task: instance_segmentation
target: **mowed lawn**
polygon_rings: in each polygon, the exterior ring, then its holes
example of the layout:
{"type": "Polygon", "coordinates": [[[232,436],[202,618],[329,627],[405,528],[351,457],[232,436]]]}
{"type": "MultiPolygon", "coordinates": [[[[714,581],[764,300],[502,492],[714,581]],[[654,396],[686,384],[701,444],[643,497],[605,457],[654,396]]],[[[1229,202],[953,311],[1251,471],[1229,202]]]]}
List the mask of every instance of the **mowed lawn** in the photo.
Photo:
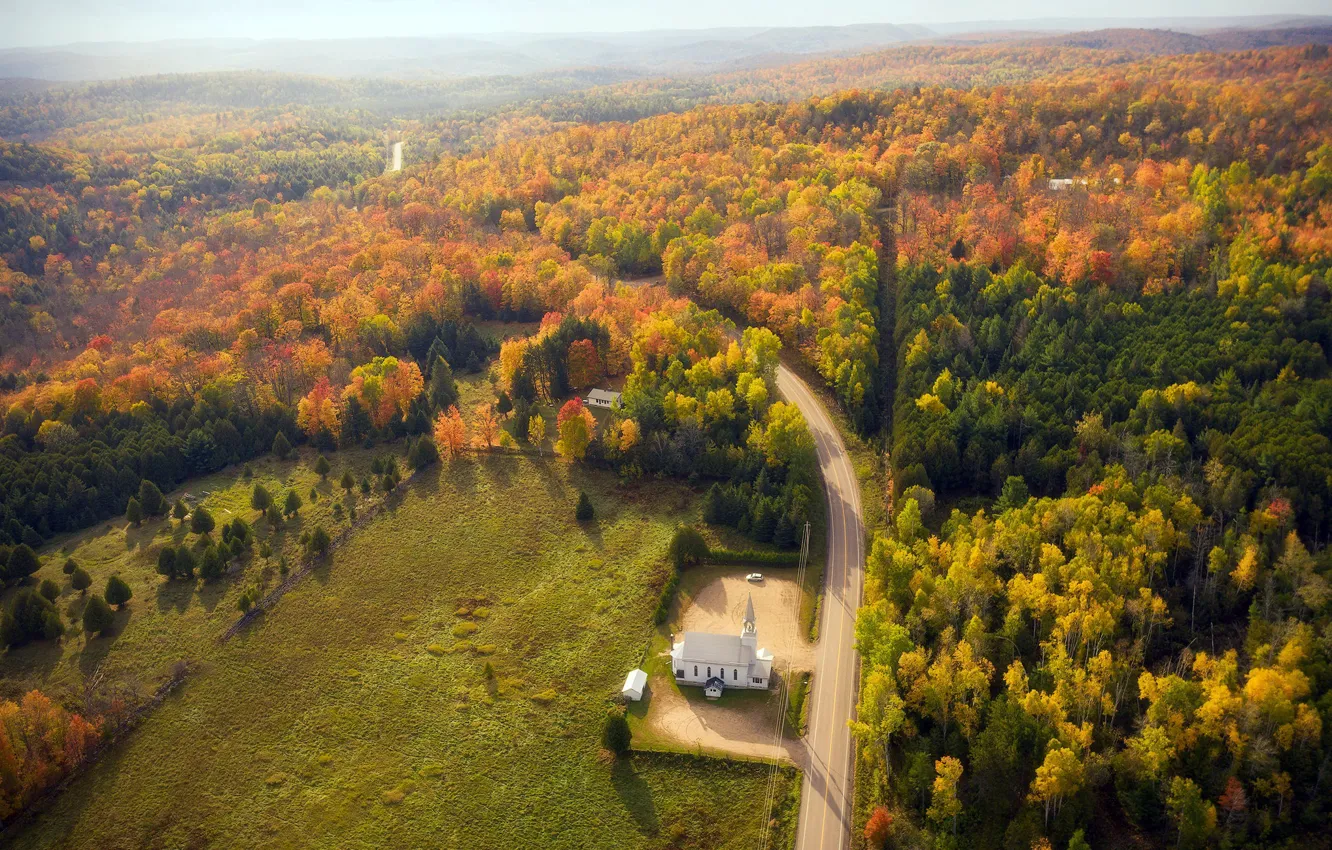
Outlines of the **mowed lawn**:
{"type": "MultiPolygon", "coordinates": [[[[18,847],[745,847],[759,844],[768,772],[764,766],[646,753],[612,766],[598,752],[602,719],[627,670],[643,661],[668,540],[676,523],[697,519],[697,498],[681,485],[657,481],[631,485],[554,460],[508,456],[465,460],[418,476],[401,501],[382,513],[251,628],[223,646],[212,640],[233,616],[234,579],[212,600],[196,592],[175,613],[136,582],[130,617],[139,606],[154,606],[139,637],[132,621],[103,653],[114,658],[120,641],[133,640],[145,658],[189,657],[198,665],[183,687],[11,842],[18,847]],[[572,519],[579,488],[590,493],[598,519],[583,526],[572,519]],[[171,623],[179,623],[186,637],[171,636],[171,623]]],[[[793,773],[778,773],[777,843],[787,843],[794,818],[793,773]]],[[[90,665],[74,657],[48,660],[46,674],[66,680],[90,665]]],[[[33,661],[20,678],[39,685],[44,670],[33,661]]]]}

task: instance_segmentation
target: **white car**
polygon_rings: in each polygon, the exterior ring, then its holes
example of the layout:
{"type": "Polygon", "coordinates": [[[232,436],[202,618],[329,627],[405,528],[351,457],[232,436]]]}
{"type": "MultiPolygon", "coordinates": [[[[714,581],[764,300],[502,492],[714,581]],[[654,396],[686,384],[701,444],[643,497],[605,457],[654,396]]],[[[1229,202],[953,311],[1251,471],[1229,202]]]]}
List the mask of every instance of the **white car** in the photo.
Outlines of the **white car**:
{"type": "Polygon", "coordinates": [[[755,583],[763,581],[763,574],[755,572],[756,573],[751,573],[746,576],[746,579],[748,582],[755,583]]]}

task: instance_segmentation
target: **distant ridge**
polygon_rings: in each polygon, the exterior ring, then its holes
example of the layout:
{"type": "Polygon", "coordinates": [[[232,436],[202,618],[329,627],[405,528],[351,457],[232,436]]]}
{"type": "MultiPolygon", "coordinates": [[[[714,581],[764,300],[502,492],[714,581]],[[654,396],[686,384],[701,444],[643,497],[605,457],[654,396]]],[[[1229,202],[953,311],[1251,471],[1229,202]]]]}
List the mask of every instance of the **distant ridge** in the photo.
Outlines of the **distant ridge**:
{"type": "MultiPolygon", "coordinates": [[[[590,68],[611,69],[622,78],[646,75],[710,73],[770,67],[819,56],[868,52],[910,43],[972,44],[1011,41],[1160,53],[1226,50],[1326,41],[1332,17],[1274,15],[1237,18],[1195,18],[987,21],[924,25],[873,24],[807,27],[749,27],[614,33],[533,34],[504,33],[441,37],[415,37],[326,40],[185,39],[151,42],[104,42],[0,50],[0,78],[67,82],[107,80],[148,75],[252,70],[342,78],[446,79],[548,73],[590,68]]],[[[12,92],[17,84],[6,81],[3,87],[12,92]]]]}

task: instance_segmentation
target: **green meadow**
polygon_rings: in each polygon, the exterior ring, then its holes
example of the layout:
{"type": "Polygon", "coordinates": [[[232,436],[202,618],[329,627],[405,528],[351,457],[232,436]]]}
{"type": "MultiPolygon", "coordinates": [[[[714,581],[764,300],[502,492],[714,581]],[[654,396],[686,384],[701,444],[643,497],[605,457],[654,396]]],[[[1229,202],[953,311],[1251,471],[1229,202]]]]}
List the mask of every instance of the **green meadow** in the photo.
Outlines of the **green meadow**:
{"type": "MultiPolygon", "coordinates": [[[[130,582],[135,595],[108,636],[29,646],[0,658],[6,697],[33,686],[71,701],[94,670],[149,693],[177,661],[192,665],[183,685],[29,824],[3,841],[14,847],[709,847],[755,846],[763,829],[767,767],[680,755],[643,753],[614,763],[599,748],[602,721],[627,671],[642,662],[652,631],[651,616],[667,569],[664,552],[676,523],[697,521],[697,493],[673,482],[622,483],[611,475],[529,456],[478,456],[424,471],[276,606],[226,644],[217,638],[237,617],[236,601],[245,587],[274,587],[282,552],[295,568],[300,529],[320,525],[337,530],[331,504],[343,496],[337,482],[349,464],[359,479],[379,450],[333,453],[333,471],[323,483],[312,470],[313,453],[292,462],[256,461],[251,473],[277,495],[295,487],[308,500],[299,520],[275,533],[255,526],[274,551],[216,584],[171,583],[155,574],[156,551],[176,538],[194,539],[165,519],[127,530],[122,521],[99,527],[44,551],[42,576],[62,580],[61,608],[75,615],[82,602],[58,566],[71,554],[92,574],[95,591],[115,572],[130,582]],[[575,523],[572,510],[579,489],[588,491],[598,516],[588,524],[575,523]],[[309,504],[308,489],[328,492],[309,504]]],[[[233,511],[253,520],[247,478],[232,470],[188,485],[222,523],[233,511]]],[[[776,833],[785,844],[794,820],[793,772],[778,773],[776,833]]],[[[362,511],[383,498],[357,494],[362,511]]]]}

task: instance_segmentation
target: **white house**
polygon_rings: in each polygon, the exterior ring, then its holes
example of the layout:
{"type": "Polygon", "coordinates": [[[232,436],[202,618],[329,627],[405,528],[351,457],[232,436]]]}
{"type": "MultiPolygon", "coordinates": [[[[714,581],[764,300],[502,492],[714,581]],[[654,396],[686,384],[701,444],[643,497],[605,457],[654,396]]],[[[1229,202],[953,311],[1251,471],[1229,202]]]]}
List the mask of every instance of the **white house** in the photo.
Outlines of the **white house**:
{"type": "Polygon", "coordinates": [[[588,398],[584,399],[585,406],[603,408],[608,409],[620,400],[622,393],[614,391],[599,389],[594,389],[589,392],[588,398]]]}
{"type": "Polygon", "coordinates": [[[767,650],[758,647],[752,594],[747,603],[745,618],[739,635],[728,635],[699,632],[685,632],[682,641],[675,643],[670,655],[677,683],[704,687],[706,696],[713,698],[720,696],[723,688],[767,689],[770,685],[774,656],[767,650]]]}
{"type": "Polygon", "coordinates": [[[631,701],[637,701],[641,700],[647,683],[647,676],[644,670],[638,669],[634,669],[628,674],[621,692],[624,698],[631,701]]]}

